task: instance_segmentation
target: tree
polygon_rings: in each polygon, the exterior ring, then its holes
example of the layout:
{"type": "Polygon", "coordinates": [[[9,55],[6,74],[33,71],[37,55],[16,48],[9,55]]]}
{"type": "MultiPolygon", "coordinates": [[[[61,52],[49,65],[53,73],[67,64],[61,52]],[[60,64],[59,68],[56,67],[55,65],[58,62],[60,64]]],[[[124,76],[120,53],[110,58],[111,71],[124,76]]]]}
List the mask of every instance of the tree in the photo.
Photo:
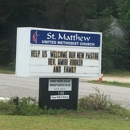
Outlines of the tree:
{"type": "Polygon", "coordinates": [[[1,48],[0,56],[0,65],[6,65],[15,59],[16,41],[16,33],[17,27],[27,27],[29,26],[46,27],[47,23],[46,16],[45,10],[46,12],[45,5],[45,0],[39,0],[35,1],[31,0],[0,0],[0,40],[0,50],[1,48]]]}
{"type": "Polygon", "coordinates": [[[130,1],[128,0],[115,0],[118,6],[117,11],[118,9],[119,20],[123,26],[127,33],[126,41],[127,39],[128,41],[130,46],[130,36],[129,38],[130,32],[130,1]]]}
{"type": "Polygon", "coordinates": [[[105,18],[108,18],[113,17],[118,18],[117,4],[116,4],[115,0],[98,0],[96,1],[97,9],[96,10],[97,14],[97,18],[103,18],[101,19],[105,18]]]}
{"type": "Polygon", "coordinates": [[[130,14],[130,0],[36,0],[38,1],[30,0],[0,0],[0,65],[8,65],[11,61],[15,60],[16,40],[16,31],[17,27],[28,27],[32,26],[33,27],[54,28],[74,30],[92,31],[90,25],[89,27],[88,19],[98,19],[99,21],[98,28],[93,31],[99,31],[104,33],[103,34],[103,69],[107,70],[107,69],[116,67],[120,68],[125,64],[118,65],[122,56],[126,57],[125,63],[129,63],[126,60],[130,58],[125,55],[128,54],[124,52],[130,48],[123,48],[116,42],[115,37],[103,31],[108,27],[109,23],[103,21],[110,19],[114,17],[119,19],[128,33],[127,38],[130,42],[130,14]]]}
{"type": "Polygon", "coordinates": [[[55,0],[55,3],[54,0],[47,0],[46,3],[47,18],[51,28],[71,29],[79,30],[83,29],[83,25],[89,17],[90,18],[94,18],[96,13],[96,9],[95,0],[77,0],[55,0]]]}

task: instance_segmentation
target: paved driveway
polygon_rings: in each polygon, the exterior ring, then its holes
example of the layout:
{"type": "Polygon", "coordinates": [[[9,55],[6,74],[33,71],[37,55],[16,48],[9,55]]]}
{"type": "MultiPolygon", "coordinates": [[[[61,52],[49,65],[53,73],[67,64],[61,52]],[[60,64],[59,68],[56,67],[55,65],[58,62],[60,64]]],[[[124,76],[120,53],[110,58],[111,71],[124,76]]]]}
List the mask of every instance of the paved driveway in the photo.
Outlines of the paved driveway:
{"type": "MultiPolygon", "coordinates": [[[[10,97],[17,96],[21,98],[22,97],[29,97],[27,96],[36,97],[38,100],[39,83],[39,79],[37,78],[27,78],[15,77],[15,75],[9,74],[0,74],[0,96],[5,97],[10,97]]],[[[87,83],[87,80],[85,79],[80,79],[79,86],[79,98],[83,97],[85,95],[89,95],[87,94],[93,93],[95,92],[93,88],[94,87],[95,87],[99,88],[101,92],[105,94],[110,95],[110,97],[113,101],[118,102],[123,105],[128,106],[130,106],[130,90],[129,88],[125,88],[121,87],[110,86],[95,84],[87,83]]]]}

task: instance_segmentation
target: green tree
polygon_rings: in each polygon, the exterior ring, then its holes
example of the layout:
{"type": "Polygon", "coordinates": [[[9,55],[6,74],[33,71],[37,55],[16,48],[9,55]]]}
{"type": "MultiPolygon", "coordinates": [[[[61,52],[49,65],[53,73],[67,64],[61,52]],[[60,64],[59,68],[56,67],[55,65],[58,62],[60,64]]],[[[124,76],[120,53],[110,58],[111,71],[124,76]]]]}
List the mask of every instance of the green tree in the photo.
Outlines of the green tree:
{"type": "Polygon", "coordinates": [[[130,1],[128,0],[115,0],[118,6],[117,11],[118,9],[119,20],[123,26],[127,33],[127,35],[126,39],[128,40],[130,46],[130,36],[129,38],[130,32],[130,1]]]}
{"type": "MultiPolygon", "coordinates": [[[[89,27],[88,19],[98,19],[99,21],[98,27],[94,31],[98,31],[103,32],[103,54],[102,61],[103,70],[108,70],[116,67],[120,68],[125,65],[122,63],[119,65],[121,57],[125,56],[125,63],[130,63],[126,60],[130,58],[125,54],[126,48],[122,48],[115,39],[115,37],[108,32],[110,31],[104,32],[108,27],[109,23],[107,19],[115,18],[119,18],[125,29],[128,33],[127,38],[130,42],[130,36],[129,38],[130,30],[130,8],[129,10],[130,4],[130,0],[36,0],[38,1],[30,0],[0,0],[0,65],[8,65],[11,61],[15,60],[16,40],[16,31],[17,27],[28,27],[32,26],[32,27],[55,28],[64,29],[88,31],[93,31],[90,26],[89,27]],[[104,23],[104,18],[106,20],[104,23]]],[[[95,26],[95,24],[92,25],[95,26]]]]}
{"type": "MultiPolygon", "coordinates": [[[[118,57],[117,63],[119,64],[117,66],[121,69],[123,69],[130,70],[129,67],[130,69],[130,58],[129,53],[130,55],[129,51],[130,53],[130,1],[128,0],[115,0],[116,4],[117,2],[118,7],[117,9],[119,17],[119,20],[125,30],[127,34],[125,37],[126,39],[126,44],[127,42],[126,47],[125,45],[122,49],[121,47],[117,53],[119,54],[115,57],[118,57]]],[[[124,44],[124,43],[125,42],[121,43],[124,44]]]]}
{"type": "Polygon", "coordinates": [[[82,30],[84,29],[83,26],[87,19],[94,18],[95,18],[96,12],[96,5],[94,4],[96,0],[64,0],[47,0],[46,3],[47,19],[49,23],[51,28],[55,28],[68,29],[82,30]]]}
{"type": "Polygon", "coordinates": [[[84,26],[87,18],[94,18],[96,13],[95,8],[96,10],[95,0],[66,0],[36,0],[38,1],[30,0],[0,0],[0,46],[1,50],[0,55],[0,65],[3,64],[7,64],[15,59],[16,33],[16,28],[19,27],[31,27],[29,26],[37,27],[58,28],[67,29],[82,30],[86,30],[87,26],[84,26]]]}
{"type": "Polygon", "coordinates": [[[35,1],[31,0],[0,0],[0,46],[1,50],[0,55],[0,65],[6,65],[15,59],[16,41],[16,33],[17,27],[27,27],[34,26],[41,27],[45,27],[47,26],[46,11],[45,4],[45,0],[39,0],[35,1]]]}
{"type": "Polygon", "coordinates": [[[97,6],[96,10],[97,14],[97,18],[102,18],[100,19],[107,18],[113,17],[118,18],[117,4],[116,3],[114,0],[96,0],[96,4],[97,6]]]}

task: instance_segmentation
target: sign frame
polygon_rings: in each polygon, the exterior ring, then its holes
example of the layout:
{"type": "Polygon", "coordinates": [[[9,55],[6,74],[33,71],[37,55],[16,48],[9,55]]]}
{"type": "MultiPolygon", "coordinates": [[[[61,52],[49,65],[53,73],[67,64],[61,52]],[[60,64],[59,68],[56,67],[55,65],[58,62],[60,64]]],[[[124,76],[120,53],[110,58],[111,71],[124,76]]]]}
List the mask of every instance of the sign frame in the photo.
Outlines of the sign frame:
{"type": "MultiPolygon", "coordinates": [[[[41,28],[25,27],[19,27],[21,28],[17,28],[17,35],[16,56],[16,68],[15,73],[16,71],[16,76],[21,77],[36,77],[43,78],[41,77],[56,78],[61,78],[59,77],[68,78],[99,78],[101,75],[101,70],[102,40],[102,34],[101,32],[97,32],[77,31],[68,30],[52,29],[41,28]],[[67,42],[78,42],[77,39],[82,41],[82,37],[81,33],[85,37],[86,34],[90,35],[96,35],[100,36],[100,46],[80,46],[77,44],[74,46],[70,45],[66,45],[44,44],[40,44],[32,43],[31,40],[33,37],[31,33],[32,30],[39,31],[53,32],[57,32],[66,34],[71,34],[69,35],[70,41],[67,42]],[[55,59],[50,56],[51,51],[56,51],[58,54],[61,50],[61,52],[66,52],[67,50],[67,54],[68,56],[70,52],[76,52],[76,55],[74,59],[75,60],[77,60],[77,65],[70,65],[71,63],[70,59],[74,60],[72,58],[67,57],[68,63],[67,67],[64,65],[59,65],[58,62],[60,59],[62,60],[66,58],[55,58],[56,65],[49,65],[49,60],[53,59],[55,59]],[[94,52],[94,56],[98,54],[98,58],[97,60],[89,59],[85,59],[87,53],[93,54],[94,52]],[[82,59],[81,67],[79,64],[80,62],[78,56],[79,51],[80,52],[84,53],[84,59],[82,59]],[[43,51],[46,51],[47,57],[43,58],[43,51]],[[38,57],[32,57],[31,51],[33,51],[34,49],[34,56],[40,56],[38,57]],[[65,71],[66,68],[71,70],[69,73],[69,71],[65,71]],[[80,38],[76,38],[76,36],[80,36],[80,38]],[[54,69],[59,71],[55,72],[54,69]],[[56,72],[60,71],[60,73],[56,72]],[[60,66],[59,68],[57,67],[60,66]]],[[[51,34],[53,35],[47,35],[52,38],[51,39],[51,40],[55,40],[55,35],[51,34]]],[[[62,41],[64,37],[65,38],[66,38],[63,34],[62,36],[62,41]]],[[[38,37],[38,33],[36,36],[38,37]]],[[[89,36],[88,39],[89,41],[89,36]]]]}

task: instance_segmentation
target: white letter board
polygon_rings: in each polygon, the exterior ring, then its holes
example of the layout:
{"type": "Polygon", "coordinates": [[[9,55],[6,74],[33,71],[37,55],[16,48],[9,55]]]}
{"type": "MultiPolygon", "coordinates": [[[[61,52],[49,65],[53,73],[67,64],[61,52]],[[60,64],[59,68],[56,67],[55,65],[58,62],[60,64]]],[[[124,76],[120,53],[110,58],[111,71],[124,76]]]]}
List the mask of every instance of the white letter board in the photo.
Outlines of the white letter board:
{"type": "Polygon", "coordinates": [[[60,30],[52,29],[38,28],[24,27],[20,27],[22,28],[17,28],[17,38],[16,59],[16,76],[23,77],[30,77],[63,78],[81,78],[85,77],[92,78],[92,77],[96,78],[100,77],[101,71],[101,62],[102,40],[102,33],[98,32],[73,31],[67,30],[60,30]]]}

